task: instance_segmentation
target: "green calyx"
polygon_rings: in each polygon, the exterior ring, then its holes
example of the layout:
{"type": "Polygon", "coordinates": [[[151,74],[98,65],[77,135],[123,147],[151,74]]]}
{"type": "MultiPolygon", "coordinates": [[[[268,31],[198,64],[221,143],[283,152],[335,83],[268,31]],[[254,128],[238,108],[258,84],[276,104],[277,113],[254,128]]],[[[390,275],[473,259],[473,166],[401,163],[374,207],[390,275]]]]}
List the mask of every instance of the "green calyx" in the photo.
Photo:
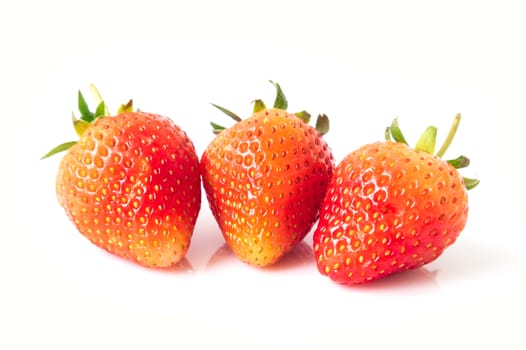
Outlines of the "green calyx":
{"type": "MultiPolygon", "coordinates": [[[[279,84],[272,81],[269,82],[276,88],[276,96],[272,108],[276,109],[287,110],[288,106],[288,101],[279,84]]],[[[316,130],[322,135],[326,134],[329,130],[329,119],[326,114],[322,114],[317,117],[315,126],[316,130]]],[[[213,106],[221,111],[236,122],[243,120],[238,115],[225,108],[212,103],[213,106]]],[[[253,114],[267,109],[266,105],[260,98],[254,101],[253,114]]],[[[301,112],[292,113],[308,124],[311,119],[311,115],[306,111],[299,111],[301,112]]],[[[210,121],[210,123],[214,134],[218,134],[226,128],[223,126],[210,121]]]]}
{"type": "MultiPolygon", "coordinates": [[[[91,92],[98,104],[94,112],[91,111],[83,95],[79,89],[78,94],[78,109],[80,113],[80,118],[76,118],[75,113],[72,113],[72,123],[75,131],[79,137],[83,134],[90,124],[99,118],[109,116],[110,113],[101,95],[97,89],[93,84],[90,84],[90,88],[91,92]]],[[[77,143],[77,141],[70,141],[61,144],[55,147],[43,156],[41,160],[52,156],[56,154],[67,150],[77,143]]],[[[129,100],[127,103],[120,106],[117,114],[133,111],[133,101],[129,100]]]]}
{"type": "MultiPolygon", "coordinates": [[[[416,144],[415,150],[435,155],[441,158],[447,151],[455,136],[461,120],[461,115],[457,114],[455,117],[447,136],[443,143],[437,152],[435,154],[437,132],[437,128],[433,126],[429,126],[422,134],[416,144]]],[[[399,126],[397,118],[395,118],[391,124],[391,126],[386,128],[385,135],[385,140],[399,142],[408,145],[408,144],[399,126]]],[[[456,169],[464,168],[469,166],[470,160],[465,156],[462,155],[454,159],[447,160],[448,163],[456,169]]],[[[480,180],[463,177],[464,183],[467,189],[470,190],[474,188],[479,184],[480,180]]]]}

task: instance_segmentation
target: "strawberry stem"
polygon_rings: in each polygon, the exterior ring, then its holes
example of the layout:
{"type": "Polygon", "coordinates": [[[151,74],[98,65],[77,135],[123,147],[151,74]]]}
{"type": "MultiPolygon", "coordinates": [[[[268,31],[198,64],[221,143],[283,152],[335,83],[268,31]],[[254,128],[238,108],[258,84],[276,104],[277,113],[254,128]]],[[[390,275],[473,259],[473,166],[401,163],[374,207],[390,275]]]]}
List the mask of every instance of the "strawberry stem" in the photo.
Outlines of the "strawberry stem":
{"type": "MultiPolygon", "coordinates": [[[[72,123],[76,133],[79,137],[83,134],[90,124],[98,118],[111,115],[98,89],[92,84],[90,84],[90,90],[98,103],[95,112],[91,112],[87,103],[83,95],[79,89],[78,94],[78,108],[81,115],[80,119],[76,118],[75,113],[72,113],[72,123]]],[[[44,155],[41,159],[44,159],[63,151],[66,151],[78,142],[76,141],[71,141],[60,144],[44,155]]],[[[133,104],[131,99],[125,104],[121,105],[117,114],[133,111],[133,104]]]]}
{"type": "Polygon", "coordinates": [[[459,112],[455,117],[452,125],[446,138],[444,142],[437,153],[435,154],[439,157],[442,157],[446,152],[454,138],[460,123],[461,116],[459,112]]]}
{"type": "MultiPolygon", "coordinates": [[[[433,126],[429,126],[421,136],[416,145],[415,150],[433,154],[436,144],[437,128],[433,126]]],[[[392,141],[392,139],[397,142],[403,143],[407,145],[407,143],[398,124],[397,118],[395,118],[391,124],[391,126],[386,128],[384,135],[386,141],[392,141]]],[[[461,119],[460,112],[455,117],[446,139],[435,156],[441,158],[446,152],[455,136],[457,130],[461,119]]],[[[469,166],[470,160],[465,156],[461,155],[455,159],[448,160],[446,161],[456,169],[464,168],[469,166]]],[[[463,177],[465,187],[468,191],[474,188],[480,183],[480,180],[463,177]]]]}
{"type": "MultiPolygon", "coordinates": [[[[273,84],[276,89],[276,95],[273,106],[274,109],[286,110],[288,106],[288,102],[284,93],[279,84],[269,80],[270,83],[273,84]]],[[[329,118],[324,114],[318,116],[316,122],[315,129],[322,135],[326,134],[329,130],[329,118]]],[[[235,121],[238,122],[242,120],[237,114],[221,106],[212,103],[210,104],[222,112],[227,115],[235,121]]],[[[266,105],[261,99],[253,100],[254,105],[253,110],[253,114],[260,112],[267,109],[266,105]]],[[[310,122],[311,116],[307,111],[300,111],[293,114],[307,124],[310,122]]],[[[216,135],[227,128],[214,122],[209,122],[212,127],[212,132],[216,135]]]]}

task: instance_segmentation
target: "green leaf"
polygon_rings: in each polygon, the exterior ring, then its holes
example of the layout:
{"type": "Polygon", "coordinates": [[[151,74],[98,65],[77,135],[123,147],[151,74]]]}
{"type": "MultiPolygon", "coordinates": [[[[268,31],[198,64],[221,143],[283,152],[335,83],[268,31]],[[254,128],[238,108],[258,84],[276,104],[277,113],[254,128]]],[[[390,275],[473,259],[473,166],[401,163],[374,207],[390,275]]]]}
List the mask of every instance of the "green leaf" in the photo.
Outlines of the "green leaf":
{"type": "MultiPolygon", "coordinates": [[[[94,84],[90,84],[90,89],[97,102],[100,104],[102,101],[103,103],[103,99],[100,93],[94,84]]],[[[102,115],[106,116],[110,115],[109,109],[108,109],[106,105],[104,105],[104,111],[102,115]]]]}
{"type": "Polygon", "coordinates": [[[465,156],[461,155],[455,159],[449,160],[447,160],[448,163],[452,165],[455,169],[459,169],[464,168],[469,166],[470,162],[469,158],[468,158],[465,156]]]}
{"type": "Polygon", "coordinates": [[[425,152],[431,154],[435,153],[434,152],[436,142],[437,128],[433,126],[430,126],[425,130],[420,138],[417,142],[415,148],[416,150],[425,152]]]}
{"type": "Polygon", "coordinates": [[[212,106],[216,107],[218,109],[230,117],[234,120],[238,122],[242,120],[241,118],[234,113],[230,111],[225,108],[212,103],[212,106]]]}
{"type": "Polygon", "coordinates": [[[218,134],[222,131],[226,129],[225,127],[220,125],[213,122],[210,122],[210,124],[212,127],[212,129],[213,133],[217,135],[218,134]]]}
{"type": "Polygon", "coordinates": [[[321,135],[325,135],[329,131],[330,127],[329,119],[327,115],[323,114],[319,115],[318,116],[316,122],[315,128],[321,135]]]}
{"type": "Polygon", "coordinates": [[[408,144],[399,126],[398,122],[398,118],[395,118],[392,123],[389,129],[392,137],[397,142],[403,143],[407,145],[408,144]]]}
{"type": "Polygon", "coordinates": [[[288,107],[288,102],[279,84],[272,81],[270,81],[276,88],[276,96],[273,107],[279,109],[286,110],[288,107]]]}
{"type": "Polygon", "coordinates": [[[261,99],[258,99],[254,101],[254,106],[253,113],[256,113],[266,109],[266,105],[265,104],[261,99]]]}
{"type": "Polygon", "coordinates": [[[103,116],[107,115],[105,113],[106,110],[104,101],[101,101],[97,107],[94,115],[94,119],[96,119],[102,116],[103,116]]]}
{"type": "Polygon", "coordinates": [[[386,141],[390,142],[393,141],[391,137],[391,131],[390,127],[386,127],[384,135],[386,141]]]}
{"type": "Polygon", "coordinates": [[[301,112],[297,112],[293,114],[297,116],[297,117],[301,119],[306,123],[308,124],[309,123],[311,118],[311,114],[306,111],[299,111],[301,112]]]}
{"type": "Polygon", "coordinates": [[[86,121],[81,119],[77,119],[73,113],[72,118],[73,126],[78,136],[80,136],[83,134],[90,124],[90,123],[86,121]]]}
{"type": "Polygon", "coordinates": [[[468,178],[463,176],[464,184],[467,190],[470,190],[476,187],[480,182],[480,180],[468,178]]]}
{"type": "Polygon", "coordinates": [[[120,114],[129,112],[133,112],[133,100],[131,99],[125,104],[120,105],[118,110],[117,114],[120,114]]]}
{"type": "Polygon", "coordinates": [[[41,159],[44,159],[52,156],[56,154],[67,150],[77,143],[77,141],[70,141],[72,142],[67,142],[59,145],[54,148],[44,155],[41,159]]]}
{"type": "Polygon", "coordinates": [[[81,119],[90,122],[94,120],[94,115],[89,109],[89,107],[80,90],[78,92],[78,108],[81,114],[81,119]]]}

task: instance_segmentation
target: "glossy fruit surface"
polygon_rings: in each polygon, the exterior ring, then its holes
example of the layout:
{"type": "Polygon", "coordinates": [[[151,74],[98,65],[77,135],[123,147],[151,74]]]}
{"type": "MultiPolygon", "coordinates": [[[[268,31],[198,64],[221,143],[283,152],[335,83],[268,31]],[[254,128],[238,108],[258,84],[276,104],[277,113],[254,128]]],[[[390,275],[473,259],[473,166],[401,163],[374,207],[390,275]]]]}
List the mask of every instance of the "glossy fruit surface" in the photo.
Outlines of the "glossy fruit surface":
{"type": "Polygon", "coordinates": [[[447,247],[454,243],[466,224],[468,216],[468,193],[464,179],[452,164],[423,150],[416,150],[401,142],[386,141],[366,145],[350,153],[337,166],[325,197],[319,223],[314,233],[314,249],[319,271],[339,283],[353,284],[371,281],[397,272],[422,266],[438,258],[447,247]]]}
{"type": "Polygon", "coordinates": [[[84,126],[78,141],[72,143],[60,163],[56,179],[56,190],[58,201],[78,230],[94,244],[116,255],[150,267],[168,267],[180,261],[187,253],[200,207],[201,199],[200,179],[198,159],[193,144],[184,131],[166,117],[156,114],[128,111],[112,116],[99,116],[84,126]]]}
{"type": "Polygon", "coordinates": [[[201,159],[204,188],[213,214],[227,243],[239,259],[253,265],[263,266],[275,263],[305,237],[319,216],[320,206],[334,166],[332,153],[318,131],[293,114],[278,108],[264,108],[254,113],[250,118],[238,122],[230,128],[222,130],[206,149],[201,159]]]}

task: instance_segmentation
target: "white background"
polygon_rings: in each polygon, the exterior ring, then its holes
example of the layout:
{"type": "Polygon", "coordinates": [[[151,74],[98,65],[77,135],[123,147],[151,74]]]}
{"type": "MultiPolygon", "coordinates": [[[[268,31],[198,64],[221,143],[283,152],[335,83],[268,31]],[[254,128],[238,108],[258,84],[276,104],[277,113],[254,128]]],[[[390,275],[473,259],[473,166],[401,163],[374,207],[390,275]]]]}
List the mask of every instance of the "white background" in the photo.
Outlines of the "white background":
{"type": "Polygon", "coordinates": [[[0,4],[0,87],[2,168],[0,174],[0,349],[107,349],[204,348],[277,349],[383,347],[424,349],[479,348],[524,349],[526,274],[524,218],[524,121],[526,109],[526,11],[520,1],[262,1],[206,0],[184,1],[19,1],[0,4]],[[413,144],[426,125],[435,124],[442,140],[455,114],[461,111],[463,117],[457,137],[446,156],[468,155],[473,163],[463,174],[481,179],[481,185],[470,193],[470,218],[458,241],[437,260],[423,268],[360,287],[341,287],[318,273],[312,258],[311,235],[281,263],[269,269],[258,269],[242,264],[223,248],[223,242],[205,199],[187,259],[171,272],[152,271],[118,259],[97,248],[76,232],[55,199],[54,180],[60,156],[40,162],[39,157],[56,144],[76,138],[69,122],[79,88],[89,95],[88,83],[96,83],[112,110],[132,96],[141,110],[165,114],[186,130],[200,155],[212,138],[208,121],[229,122],[209,104],[218,103],[248,118],[255,98],[271,102],[275,93],[268,79],[280,82],[288,98],[291,112],[306,109],[313,114],[324,112],[331,117],[332,129],[326,137],[337,161],[360,145],[382,139],[384,129],[395,116],[413,144]]]}

